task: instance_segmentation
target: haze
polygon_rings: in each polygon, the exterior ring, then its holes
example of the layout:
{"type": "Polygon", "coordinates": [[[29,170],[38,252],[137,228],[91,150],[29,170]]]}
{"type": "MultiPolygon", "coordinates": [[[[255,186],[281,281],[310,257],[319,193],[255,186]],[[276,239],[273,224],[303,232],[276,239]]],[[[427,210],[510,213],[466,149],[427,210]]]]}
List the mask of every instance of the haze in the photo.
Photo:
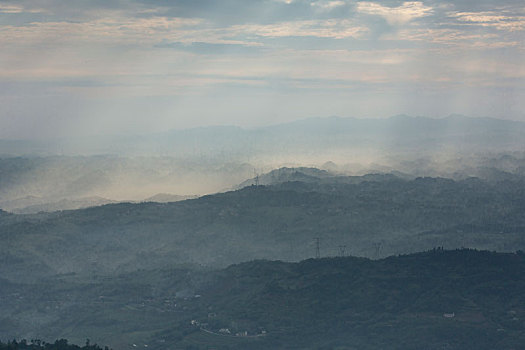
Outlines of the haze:
{"type": "Polygon", "coordinates": [[[0,0],[0,350],[207,349],[463,349],[468,350],[523,349],[525,338],[525,2],[521,0],[398,0],[0,0]]]}

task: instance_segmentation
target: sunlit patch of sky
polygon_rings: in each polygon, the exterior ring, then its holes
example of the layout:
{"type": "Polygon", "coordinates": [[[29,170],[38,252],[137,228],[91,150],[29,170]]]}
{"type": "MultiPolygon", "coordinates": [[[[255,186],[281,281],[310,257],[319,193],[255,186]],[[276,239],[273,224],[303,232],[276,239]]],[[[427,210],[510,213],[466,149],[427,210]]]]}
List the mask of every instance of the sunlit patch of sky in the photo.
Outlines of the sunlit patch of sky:
{"type": "Polygon", "coordinates": [[[439,117],[454,113],[520,120],[525,121],[525,7],[522,1],[448,1],[242,0],[141,0],[131,1],[109,0],[84,1],[76,0],[2,1],[0,6],[0,136],[5,138],[148,132],[215,124],[233,124],[250,127],[315,116],[385,117],[401,113],[439,117]]]}

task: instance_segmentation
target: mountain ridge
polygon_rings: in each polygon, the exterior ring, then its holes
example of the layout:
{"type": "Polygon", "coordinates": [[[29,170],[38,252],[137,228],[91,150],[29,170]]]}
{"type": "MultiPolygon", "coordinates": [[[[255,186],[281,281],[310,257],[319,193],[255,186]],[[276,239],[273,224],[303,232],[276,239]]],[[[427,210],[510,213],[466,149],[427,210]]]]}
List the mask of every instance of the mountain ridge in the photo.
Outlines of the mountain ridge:
{"type": "MultiPolygon", "coordinates": [[[[367,147],[371,146],[382,149],[385,143],[391,146],[399,147],[408,140],[413,139],[419,142],[433,142],[424,148],[430,150],[431,146],[444,145],[452,139],[454,144],[475,145],[488,149],[479,136],[480,131],[491,136],[487,138],[492,149],[504,150],[517,149],[524,144],[519,136],[525,129],[525,122],[485,117],[478,118],[454,115],[442,118],[414,117],[403,115],[386,118],[362,118],[342,117],[308,118],[280,124],[250,128],[244,128],[236,126],[211,126],[171,130],[159,133],[129,136],[111,136],[85,137],[78,141],[59,139],[43,141],[11,140],[0,140],[0,154],[14,154],[18,155],[31,154],[95,154],[146,155],[162,149],[162,154],[190,156],[195,152],[199,154],[218,154],[228,151],[239,156],[250,154],[264,154],[265,147],[275,151],[281,151],[283,146],[298,148],[305,145],[295,144],[305,139],[313,139],[318,146],[317,138],[322,134],[329,144],[348,147],[360,142],[367,147]],[[357,139],[353,141],[329,138],[341,134],[351,135],[357,139]],[[433,140],[417,137],[421,134],[440,138],[433,140]],[[222,145],[217,152],[210,148],[214,145],[222,145]],[[276,140],[280,140],[278,146],[273,145],[276,140]],[[287,142],[283,142],[283,137],[288,137],[287,142]],[[449,133],[456,130],[459,134],[449,133]],[[173,146],[175,151],[169,151],[173,146]]],[[[400,147],[399,151],[407,151],[400,147]]],[[[412,143],[408,142],[404,147],[412,143]]]]}
{"type": "Polygon", "coordinates": [[[322,256],[337,254],[338,245],[346,245],[350,254],[378,258],[382,256],[426,249],[446,243],[447,248],[467,247],[505,251],[524,248],[525,222],[521,214],[525,208],[525,186],[523,181],[494,184],[476,179],[458,181],[436,178],[405,179],[383,175],[343,181],[338,177],[330,177],[310,182],[290,181],[268,186],[249,186],[239,190],[215,194],[173,203],[122,203],[62,212],[1,216],[0,234],[7,243],[4,247],[15,259],[6,259],[0,270],[0,277],[13,278],[26,269],[25,278],[34,278],[36,271],[27,263],[37,261],[51,273],[109,274],[185,263],[218,266],[259,258],[297,261],[314,255],[314,238],[320,237],[322,256]]]}

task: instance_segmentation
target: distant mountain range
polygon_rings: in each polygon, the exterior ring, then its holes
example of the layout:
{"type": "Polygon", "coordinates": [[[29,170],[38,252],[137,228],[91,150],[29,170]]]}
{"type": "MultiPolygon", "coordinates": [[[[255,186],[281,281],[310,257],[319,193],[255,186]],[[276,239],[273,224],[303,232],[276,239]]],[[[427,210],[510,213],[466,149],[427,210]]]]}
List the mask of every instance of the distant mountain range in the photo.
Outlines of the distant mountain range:
{"type": "MultiPolygon", "coordinates": [[[[236,127],[211,127],[167,132],[151,135],[86,138],[79,140],[0,140],[0,170],[0,208],[29,212],[79,208],[87,206],[81,203],[99,197],[112,201],[140,201],[160,193],[172,193],[184,196],[210,194],[234,188],[247,179],[280,168],[314,167],[327,171],[332,175],[363,175],[373,173],[390,173],[411,178],[428,176],[463,179],[474,176],[493,181],[525,177],[525,123],[485,118],[471,118],[456,116],[440,119],[400,116],[386,119],[316,118],[267,127],[244,129],[236,127]],[[13,205],[30,197],[35,197],[35,201],[26,205],[13,205]]],[[[269,176],[285,176],[272,172],[269,176]]],[[[261,184],[268,180],[260,177],[261,184]]],[[[105,200],[96,200],[101,205],[105,200]]]]}
{"type": "Polygon", "coordinates": [[[170,156],[187,158],[204,157],[220,158],[226,161],[246,160],[252,157],[269,157],[284,158],[304,152],[310,157],[343,152],[339,155],[348,155],[347,151],[351,150],[361,155],[370,155],[376,152],[388,154],[407,153],[429,154],[446,153],[522,151],[525,145],[523,138],[525,131],[525,123],[514,121],[486,118],[472,118],[456,115],[438,119],[400,115],[385,119],[364,119],[332,117],[328,118],[314,118],[278,125],[248,129],[231,126],[214,126],[183,130],[177,130],[149,135],[99,137],[77,139],[29,140],[0,140],[0,155],[59,155],[117,154],[123,156],[170,156]]]}

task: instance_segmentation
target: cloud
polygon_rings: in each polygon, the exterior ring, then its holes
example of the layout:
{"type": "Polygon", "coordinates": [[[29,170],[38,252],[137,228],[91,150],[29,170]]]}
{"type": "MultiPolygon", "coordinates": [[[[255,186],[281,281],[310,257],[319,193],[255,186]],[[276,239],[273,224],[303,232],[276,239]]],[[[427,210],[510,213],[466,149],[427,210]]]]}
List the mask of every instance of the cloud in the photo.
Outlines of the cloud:
{"type": "Polygon", "coordinates": [[[516,13],[508,14],[504,12],[486,11],[484,12],[453,12],[449,13],[449,17],[452,17],[465,24],[486,27],[492,27],[499,30],[514,31],[520,31],[525,29],[525,15],[515,14],[516,13]]]}
{"type": "Polygon", "coordinates": [[[433,7],[425,6],[422,2],[416,1],[411,2],[404,2],[401,6],[395,7],[389,7],[373,2],[359,2],[357,5],[357,11],[361,13],[380,16],[386,19],[387,23],[394,25],[403,24],[415,19],[431,15],[433,11],[433,7]]]}
{"type": "Polygon", "coordinates": [[[147,18],[123,18],[107,17],[85,22],[69,22],[65,21],[55,22],[36,22],[23,26],[0,26],[0,43],[8,43],[16,45],[60,45],[71,44],[86,45],[91,43],[136,44],[159,41],[165,39],[177,40],[181,37],[183,32],[181,28],[195,26],[203,21],[199,19],[155,17],[147,18]]]}
{"type": "Polygon", "coordinates": [[[315,1],[310,4],[312,7],[316,7],[321,9],[324,10],[331,10],[338,7],[346,5],[346,2],[341,0],[317,0],[319,1],[315,1]]]}
{"type": "Polygon", "coordinates": [[[6,5],[0,4],[0,13],[9,14],[30,13],[39,13],[48,12],[43,9],[25,9],[24,7],[17,5],[6,5]]]}
{"type": "Polygon", "coordinates": [[[407,29],[402,29],[390,35],[385,36],[384,39],[389,40],[400,40],[405,41],[436,44],[449,49],[461,50],[474,49],[489,49],[506,48],[519,46],[519,43],[511,38],[507,40],[495,33],[481,32],[471,32],[458,29],[446,28],[409,28],[407,29]]]}
{"type": "Polygon", "coordinates": [[[23,8],[19,6],[13,5],[0,5],[0,13],[19,13],[24,12],[23,8]]]}
{"type": "Polygon", "coordinates": [[[334,38],[339,39],[352,37],[355,38],[360,37],[368,31],[368,28],[354,23],[349,20],[339,20],[331,19],[329,20],[315,20],[293,21],[267,25],[239,25],[232,28],[235,31],[249,33],[263,37],[270,37],[274,38],[281,37],[304,37],[306,36],[324,38],[334,38]]]}
{"type": "Polygon", "coordinates": [[[187,43],[178,42],[171,42],[167,43],[163,43],[156,45],[156,47],[163,48],[171,48],[177,50],[187,51],[192,53],[208,55],[212,54],[231,55],[247,55],[260,53],[262,45],[249,45],[225,43],[196,42],[187,43]]]}

